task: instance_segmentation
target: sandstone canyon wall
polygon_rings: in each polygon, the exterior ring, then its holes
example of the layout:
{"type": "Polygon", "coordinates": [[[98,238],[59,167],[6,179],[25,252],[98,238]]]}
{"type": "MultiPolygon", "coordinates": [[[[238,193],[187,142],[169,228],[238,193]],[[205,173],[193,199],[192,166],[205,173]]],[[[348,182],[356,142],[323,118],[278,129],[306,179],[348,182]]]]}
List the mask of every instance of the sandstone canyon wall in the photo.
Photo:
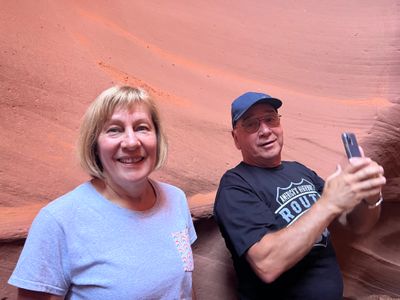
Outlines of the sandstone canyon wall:
{"type": "Polygon", "coordinates": [[[339,134],[346,129],[356,132],[366,153],[384,165],[388,183],[384,191],[385,200],[381,222],[369,235],[357,237],[342,231],[333,232],[345,281],[345,297],[356,299],[378,294],[385,298],[400,298],[400,227],[399,223],[400,167],[400,4],[398,0],[318,1],[314,0],[284,1],[271,0],[167,1],[66,1],[1,1],[0,18],[0,116],[0,299],[15,298],[15,289],[5,284],[14,266],[30,223],[40,207],[88,178],[77,165],[74,149],[80,119],[87,106],[99,92],[113,84],[125,83],[144,87],[155,96],[163,114],[170,145],[168,164],[153,177],[177,185],[187,193],[200,238],[194,248],[196,262],[195,283],[198,299],[232,299],[235,280],[228,253],[211,217],[213,197],[221,175],[240,161],[240,154],[235,149],[230,136],[230,103],[233,98],[247,90],[263,91],[283,99],[282,120],[285,131],[284,159],[301,161],[326,178],[344,157],[339,134]]]}

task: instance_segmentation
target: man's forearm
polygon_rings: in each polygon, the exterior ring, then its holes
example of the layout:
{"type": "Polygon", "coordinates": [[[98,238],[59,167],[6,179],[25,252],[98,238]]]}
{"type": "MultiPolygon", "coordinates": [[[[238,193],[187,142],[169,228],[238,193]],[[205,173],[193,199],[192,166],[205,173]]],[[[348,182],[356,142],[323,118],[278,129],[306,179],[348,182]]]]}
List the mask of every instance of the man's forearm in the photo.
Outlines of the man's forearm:
{"type": "Polygon", "coordinates": [[[303,215],[291,225],[276,232],[266,234],[260,241],[252,246],[248,251],[246,255],[249,262],[256,274],[265,282],[272,282],[284,272],[289,269],[304,257],[308,253],[322,233],[333,220],[338,216],[340,212],[331,207],[329,202],[320,199],[303,215]]]}
{"type": "Polygon", "coordinates": [[[378,221],[380,216],[381,210],[381,205],[374,206],[373,204],[367,204],[369,203],[373,203],[378,201],[363,201],[354,208],[352,212],[347,215],[347,227],[352,231],[357,234],[363,234],[369,232],[372,228],[378,221]]]}

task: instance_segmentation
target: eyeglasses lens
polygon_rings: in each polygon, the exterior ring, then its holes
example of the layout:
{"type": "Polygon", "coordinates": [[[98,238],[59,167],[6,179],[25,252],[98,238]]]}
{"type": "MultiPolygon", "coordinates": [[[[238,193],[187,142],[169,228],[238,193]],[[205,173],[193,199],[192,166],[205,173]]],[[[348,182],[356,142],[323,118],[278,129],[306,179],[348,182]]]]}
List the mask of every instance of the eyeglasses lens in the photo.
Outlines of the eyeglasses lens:
{"type": "Polygon", "coordinates": [[[258,131],[260,127],[261,122],[264,122],[269,128],[278,127],[280,124],[280,119],[281,115],[269,115],[259,118],[250,118],[246,120],[243,121],[242,125],[245,130],[249,133],[253,133],[258,131]]]}

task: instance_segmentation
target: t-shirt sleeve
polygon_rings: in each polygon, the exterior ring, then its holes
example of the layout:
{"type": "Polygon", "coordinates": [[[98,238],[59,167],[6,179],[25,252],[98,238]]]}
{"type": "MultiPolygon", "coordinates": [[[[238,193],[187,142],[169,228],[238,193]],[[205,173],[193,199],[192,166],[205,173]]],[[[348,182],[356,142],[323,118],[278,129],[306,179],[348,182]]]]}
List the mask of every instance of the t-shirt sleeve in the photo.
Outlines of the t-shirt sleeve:
{"type": "Polygon", "coordinates": [[[314,170],[308,169],[312,174],[314,176],[313,181],[314,184],[316,189],[319,194],[322,194],[325,183],[325,182],[314,170]]]}
{"type": "Polygon", "coordinates": [[[246,182],[239,177],[232,174],[226,174],[221,181],[220,187],[217,193],[214,211],[215,216],[222,232],[232,245],[236,253],[240,258],[252,245],[260,240],[263,236],[269,232],[276,230],[276,223],[275,218],[268,205],[258,197],[246,182]]]}
{"type": "Polygon", "coordinates": [[[187,232],[188,232],[190,244],[192,244],[196,241],[197,237],[191,214],[188,203],[188,200],[185,193],[180,189],[175,187],[177,190],[176,194],[175,192],[175,197],[177,197],[178,201],[178,209],[180,213],[180,216],[186,224],[187,232]]]}
{"type": "Polygon", "coordinates": [[[185,195],[184,196],[184,209],[186,216],[188,232],[190,240],[190,244],[192,244],[196,241],[197,237],[193,222],[191,215],[190,209],[189,208],[187,199],[185,195]]]}
{"type": "Polygon", "coordinates": [[[325,183],[325,182],[314,170],[310,169],[302,164],[298,162],[295,162],[299,167],[301,171],[303,169],[307,171],[312,180],[312,181],[315,186],[316,191],[320,194],[322,194],[325,183]]]}
{"type": "Polygon", "coordinates": [[[315,175],[315,179],[314,183],[315,182],[316,189],[320,195],[321,194],[322,194],[324,188],[325,182],[321,177],[319,177],[313,170],[313,172],[315,175]]]}
{"type": "Polygon", "coordinates": [[[15,269],[7,283],[28,290],[44,292],[56,295],[65,295],[69,286],[66,276],[65,271],[67,267],[66,262],[66,251],[64,235],[62,229],[53,217],[46,210],[42,209],[34,220],[31,227],[26,241],[15,269]]]}

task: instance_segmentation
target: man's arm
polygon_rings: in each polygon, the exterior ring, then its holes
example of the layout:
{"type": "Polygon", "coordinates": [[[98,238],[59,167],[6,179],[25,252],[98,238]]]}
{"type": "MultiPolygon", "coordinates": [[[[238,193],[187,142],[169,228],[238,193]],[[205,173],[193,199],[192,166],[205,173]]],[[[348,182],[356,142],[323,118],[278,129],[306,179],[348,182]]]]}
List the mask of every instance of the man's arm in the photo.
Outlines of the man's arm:
{"type": "MultiPolygon", "coordinates": [[[[380,190],[380,193],[369,198],[365,199],[350,212],[346,212],[340,216],[339,221],[340,224],[345,226],[353,232],[357,234],[362,234],[366,233],[372,229],[374,225],[378,222],[380,216],[381,210],[380,205],[382,201],[382,193],[380,190]]],[[[365,157],[363,148],[359,146],[360,154],[361,152],[362,157],[365,157]]],[[[350,162],[354,160],[354,158],[350,158],[350,162]]]]}
{"type": "Polygon", "coordinates": [[[375,195],[375,197],[369,199],[365,199],[358,205],[348,214],[345,216],[346,220],[345,221],[345,225],[353,232],[357,234],[363,234],[369,232],[378,221],[380,216],[381,211],[381,207],[379,204],[375,206],[375,204],[382,199],[380,195],[378,199],[375,195]],[[373,198],[375,200],[369,200],[373,198]]]}
{"type": "Polygon", "coordinates": [[[295,222],[289,226],[276,232],[266,234],[261,240],[250,247],[246,254],[246,257],[256,274],[265,282],[272,282],[304,257],[311,249],[317,239],[333,220],[343,212],[351,210],[363,201],[361,199],[368,199],[374,197],[380,193],[381,187],[386,181],[383,175],[383,168],[367,158],[360,158],[355,162],[347,166],[342,172],[341,168],[327,179],[324,190],[319,200],[303,215],[295,222]]]}
{"type": "Polygon", "coordinates": [[[314,245],[316,240],[330,223],[338,214],[335,210],[326,203],[320,199],[301,217],[295,222],[289,226],[276,232],[267,234],[258,242],[248,249],[246,257],[256,274],[264,281],[268,283],[272,282],[284,272],[289,269],[306,255],[314,245]]]}

